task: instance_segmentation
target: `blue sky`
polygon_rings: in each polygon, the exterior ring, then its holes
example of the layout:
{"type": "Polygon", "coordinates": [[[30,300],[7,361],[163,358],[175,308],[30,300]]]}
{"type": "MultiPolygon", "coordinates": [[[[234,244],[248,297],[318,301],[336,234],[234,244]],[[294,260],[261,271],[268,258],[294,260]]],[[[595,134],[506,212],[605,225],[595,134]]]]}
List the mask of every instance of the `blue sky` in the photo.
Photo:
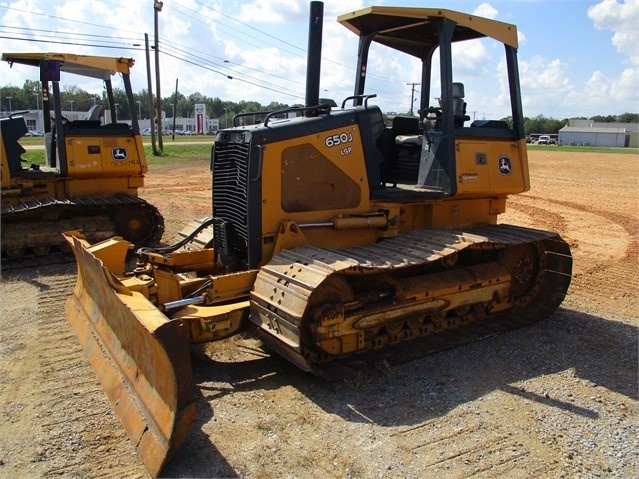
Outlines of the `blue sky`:
{"type": "MultiPolygon", "coordinates": [[[[639,0],[583,0],[549,1],[543,0],[441,1],[437,3],[398,1],[325,0],[321,96],[334,98],[339,103],[353,91],[357,37],[335,21],[338,14],[370,5],[441,7],[479,15],[517,25],[520,39],[519,62],[525,116],[533,117],[541,114],[555,118],[615,114],[639,111],[639,0]]],[[[166,0],[159,16],[160,36],[162,95],[169,96],[179,78],[179,91],[186,95],[196,92],[230,101],[253,100],[265,105],[273,101],[290,104],[303,103],[308,20],[308,2],[300,0],[166,0]]],[[[145,57],[141,47],[146,32],[153,41],[153,0],[0,0],[0,44],[2,52],[52,51],[132,57],[137,61],[133,73],[135,92],[147,87],[145,57]]],[[[464,82],[469,113],[478,118],[498,118],[510,113],[504,102],[502,79],[499,74],[502,51],[491,44],[483,43],[458,49],[454,56],[460,66],[455,71],[456,80],[464,82]]],[[[406,112],[410,109],[411,87],[406,84],[420,81],[418,63],[390,55],[380,49],[372,52],[367,92],[379,94],[376,101],[384,111],[406,112]]],[[[0,67],[0,84],[21,86],[25,79],[37,80],[34,69],[16,66],[12,69],[3,61],[0,67]]],[[[65,80],[88,91],[99,93],[102,86],[74,77],[65,80]]]]}

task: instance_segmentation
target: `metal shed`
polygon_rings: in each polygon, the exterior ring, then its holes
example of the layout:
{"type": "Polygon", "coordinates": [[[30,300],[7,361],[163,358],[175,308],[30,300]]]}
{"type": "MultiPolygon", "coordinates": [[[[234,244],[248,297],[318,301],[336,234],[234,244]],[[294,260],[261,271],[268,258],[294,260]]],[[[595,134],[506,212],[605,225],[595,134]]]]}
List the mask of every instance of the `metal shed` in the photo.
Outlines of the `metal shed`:
{"type": "Polygon", "coordinates": [[[626,133],[625,128],[604,128],[582,127],[570,127],[566,126],[559,130],[559,145],[587,146],[614,147],[624,147],[626,143],[626,133]]]}

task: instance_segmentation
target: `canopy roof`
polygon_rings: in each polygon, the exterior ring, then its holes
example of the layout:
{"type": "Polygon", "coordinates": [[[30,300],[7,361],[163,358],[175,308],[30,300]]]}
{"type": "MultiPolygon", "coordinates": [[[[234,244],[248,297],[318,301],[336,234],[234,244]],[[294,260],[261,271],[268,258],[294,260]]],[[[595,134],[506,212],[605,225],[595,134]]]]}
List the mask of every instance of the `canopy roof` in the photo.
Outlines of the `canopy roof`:
{"type": "Polygon", "coordinates": [[[15,63],[39,67],[43,61],[60,61],[60,71],[103,80],[108,80],[111,76],[118,72],[125,74],[130,74],[130,69],[134,63],[133,59],[121,57],[106,57],[82,55],[59,53],[2,53],[2,60],[11,64],[15,63]]]}
{"type": "Polygon", "coordinates": [[[373,6],[340,15],[337,20],[359,36],[376,33],[374,41],[395,49],[417,57],[422,58],[426,50],[439,44],[438,31],[435,19],[448,19],[456,22],[452,41],[455,42],[485,37],[489,37],[515,48],[518,48],[517,29],[515,25],[458,12],[444,9],[393,7],[380,7],[373,6]]]}

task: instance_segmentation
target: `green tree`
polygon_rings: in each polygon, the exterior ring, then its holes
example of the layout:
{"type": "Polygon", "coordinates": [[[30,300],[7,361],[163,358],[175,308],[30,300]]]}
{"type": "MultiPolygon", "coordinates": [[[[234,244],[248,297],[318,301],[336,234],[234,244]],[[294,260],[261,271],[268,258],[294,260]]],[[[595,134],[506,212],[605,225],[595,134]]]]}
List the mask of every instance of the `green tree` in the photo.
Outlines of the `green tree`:
{"type": "Polygon", "coordinates": [[[144,119],[148,119],[151,117],[150,113],[148,91],[147,89],[142,89],[139,93],[135,93],[134,96],[137,116],[138,114],[139,120],[144,119]]]}
{"type": "Polygon", "coordinates": [[[284,109],[289,108],[289,105],[277,102],[271,102],[271,103],[267,105],[264,109],[268,111],[275,111],[284,109]]]}
{"type": "Polygon", "coordinates": [[[23,93],[21,89],[12,85],[7,87],[2,87],[0,90],[1,107],[0,108],[3,112],[7,112],[20,111],[25,109],[26,105],[23,99],[23,93]]]}
{"type": "Polygon", "coordinates": [[[114,101],[116,109],[116,113],[113,113],[113,119],[117,119],[118,122],[123,121],[127,121],[131,120],[131,118],[126,93],[124,89],[114,88],[113,93],[114,101]]]}
{"type": "Polygon", "coordinates": [[[617,116],[617,121],[621,123],[639,123],[639,114],[637,113],[627,113],[627,112],[617,116]]]}
{"type": "Polygon", "coordinates": [[[542,114],[534,118],[524,117],[524,129],[526,135],[543,133],[548,134],[557,134],[561,128],[568,124],[568,119],[559,120],[551,118],[547,118],[542,114]]]}
{"type": "Polygon", "coordinates": [[[590,118],[590,119],[594,121],[594,122],[605,123],[612,123],[616,122],[616,116],[612,115],[596,115],[590,118]]]}

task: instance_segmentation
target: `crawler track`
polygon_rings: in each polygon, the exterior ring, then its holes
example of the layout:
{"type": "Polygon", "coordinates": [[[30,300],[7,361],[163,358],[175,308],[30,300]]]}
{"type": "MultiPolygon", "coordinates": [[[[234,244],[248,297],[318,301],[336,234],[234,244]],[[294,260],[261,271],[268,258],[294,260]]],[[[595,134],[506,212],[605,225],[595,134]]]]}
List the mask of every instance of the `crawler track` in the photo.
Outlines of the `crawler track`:
{"type": "Polygon", "coordinates": [[[1,270],[3,274],[14,272],[30,268],[51,265],[61,265],[75,262],[74,254],[62,251],[58,248],[51,248],[49,254],[42,256],[38,256],[30,252],[26,252],[22,257],[16,258],[11,258],[3,256],[1,262],[1,270]]]}
{"type": "MultiPolygon", "coordinates": [[[[375,245],[339,251],[308,247],[283,252],[262,269],[256,281],[251,318],[258,328],[264,341],[298,366],[328,379],[334,379],[368,367],[371,362],[400,363],[431,353],[530,324],[550,316],[560,305],[570,284],[572,261],[568,245],[554,233],[504,225],[475,228],[469,231],[433,230],[415,231],[375,245]],[[333,361],[335,357],[317,350],[312,315],[313,292],[324,287],[324,303],[338,292],[354,279],[384,274],[395,280],[400,280],[447,260],[458,254],[460,263],[452,271],[457,274],[461,269],[479,272],[492,266],[494,257],[498,257],[513,276],[508,307],[483,303],[428,314],[428,303],[421,309],[417,307],[390,323],[365,330],[364,339],[357,352],[333,361]],[[514,248],[522,248],[538,258],[535,274],[527,273],[528,263],[503,261],[514,248]],[[517,279],[523,272],[531,276],[518,286],[517,279]],[[294,335],[300,338],[296,344],[294,335]]],[[[390,315],[395,311],[411,308],[413,303],[394,300],[392,304],[367,306],[358,309],[375,308],[374,314],[382,308],[390,315]]],[[[344,308],[330,313],[336,316],[343,313],[345,323],[349,322],[348,301],[354,299],[347,293],[344,308]]],[[[447,275],[434,268],[433,283],[439,284],[447,275]]]]}
{"type": "Polygon", "coordinates": [[[151,245],[158,242],[164,230],[163,218],[155,207],[140,198],[124,194],[119,194],[109,197],[86,197],[70,199],[61,199],[51,198],[21,202],[17,204],[7,204],[2,206],[2,248],[3,266],[8,259],[19,267],[21,260],[26,257],[44,257],[59,251],[69,252],[61,233],[73,230],[82,230],[90,242],[97,242],[118,235],[137,245],[151,245]]]}

